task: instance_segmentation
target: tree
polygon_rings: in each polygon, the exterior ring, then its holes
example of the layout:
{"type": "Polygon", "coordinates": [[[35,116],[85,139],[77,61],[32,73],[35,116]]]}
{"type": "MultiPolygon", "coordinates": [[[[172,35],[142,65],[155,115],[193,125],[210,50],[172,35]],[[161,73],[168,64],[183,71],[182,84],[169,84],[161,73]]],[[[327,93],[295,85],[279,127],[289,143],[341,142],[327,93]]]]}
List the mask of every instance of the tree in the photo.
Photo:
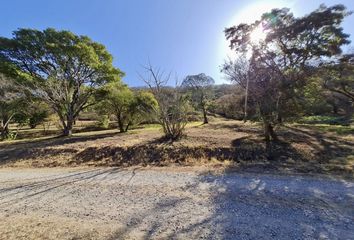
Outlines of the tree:
{"type": "MultiPolygon", "coordinates": [[[[336,105],[333,107],[330,103],[333,97],[330,96],[328,91],[323,88],[321,83],[322,81],[322,77],[311,76],[307,81],[306,85],[301,93],[301,98],[300,103],[303,110],[303,115],[326,115],[330,114],[333,109],[336,105]]],[[[335,108],[335,114],[338,112],[335,108]]]]}
{"type": "Polygon", "coordinates": [[[145,69],[148,75],[148,77],[140,76],[142,80],[146,83],[154,96],[158,104],[158,108],[155,109],[155,113],[158,119],[159,123],[162,127],[166,138],[172,140],[176,140],[182,137],[184,132],[185,127],[188,121],[188,117],[190,110],[190,106],[188,100],[186,96],[182,94],[176,82],[176,88],[167,87],[167,83],[169,82],[171,74],[164,74],[164,72],[158,69],[155,69],[149,64],[145,69]]]}
{"type": "MultiPolygon", "coordinates": [[[[245,97],[244,90],[240,86],[234,85],[229,85],[228,91],[222,92],[222,95],[215,99],[211,104],[209,108],[209,111],[215,114],[218,114],[224,117],[233,119],[242,120],[244,119],[244,109],[245,97]]],[[[247,115],[252,119],[256,114],[255,104],[248,100],[247,115]]]]}
{"type": "Polygon", "coordinates": [[[0,58],[5,62],[7,67],[1,70],[7,74],[15,77],[21,85],[27,89],[36,97],[41,99],[47,103],[59,117],[63,128],[63,135],[68,136],[72,134],[73,125],[81,111],[94,103],[90,101],[97,88],[111,81],[119,81],[123,73],[112,65],[112,57],[103,45],[95,42],[85,36],[78,36],[68,31],[59,31],[49,28],[43,31],[28,29],[20,29],[13,32],[13,38],[0,38],[0,58]]]}
{"type": "Polygon", "coordinates": [[[322,65],[319,69],[316,76],[322,79],[324,89],[325,89],[333,93],[334,96],[339,95],[348,100],[349,106],[346,110],[346,122],[350,123],[354,110],[354,54],[346,54],[338,56],[338,58],[332,61],[326,63],[322,65]]]}
{"type": "Polygon", "coordinates": [[[251,24],[242,24],[225,29],[226,38],[230,41],[230,47],[237,52],[242,59],[226,62],[222,69],[229,79],[245,88],[249,85],[248,91],[250,96],[257,103],[259,112],[263,121],[265,140],[277,139],[274,129],[275,125],[282,122],[286,115],[296,113],[297,94],[306,83],[306,78],[324,57],[328,58],[341,53],[341,46],[349,43],[348,36],[340,26],[343,20],[349,13],[343,5],[328,7],[321,5],[318,9],[305,16],[297,18],[286,8],[280,9],[274,9],[270,12],[262,15],[261,19],[251,24]],[[261,30],[265,35],[265,39],[253,39],[253,32],[261,30]]]}
{"type": "Polygon", "coordinates": [[[208,76],[203,73],[196,75],[190,75],[185,78],[180,86],[192,89],[192,93],[193,99],[196,99],[198,107],[202,110],[203,116],[203,123],[206,124],[208,123],[207,112],[208,105],[211,97],[211,87],[215,82],[213,78],[208,76]]]}
{"type": "Polygon", "coordinates": [[[10,132],[9,130],[9,126],[15,115],[19,113],[21,109],[21,105],[24,103],[21,100],[21,95],[16,87],[13,83],[12,80],[6,77],[2,74],[0,74],[0,128],[1,140],[4,140],[8,138],[10,132]]]}
{"type": "Polygon", "coordinates": [[[134,121],[137,123],[143,122],[156,121],[156,117],[155,113],[158,108],[158,103],[153,94],[150,92],[143,90],[135,92],[135,98],[134,105],[132,108],[134,113],[134,121]]]}
{"type": "Polygon", "coordinates": [[[336,61],[326,64],[320,68],[319,74],[324,81],[324,87],[329,90],[340,94],[350,99],[354,104],[354,54],[350,54],[346,55],[341,55],[336,61]]]}
{"type": "Polygon", "coordinates": [[[29,101],[27,108],[24,111],[24,115],[26,116],[28,120],[28,124],[32,130],[33,129],[35,128],[39,125],[45,122],[45,119],[49,117],[50,111],[47,104],[46,103],[39,100],[34,99],[36,100],[29,99],[30,103],[29,101]]]}
{"type": "Polygon", "coordinates": [[[104,89],[106,92],[104,99],[99,106],[105,112],[109,114],[113,114],[116,118],[120,132],[124,132],[128,130],[128,129],[131,124],[131,109],[134,101],[135,101],[133,92],[126,86],[119,83],[114,83],[106,86],[104,89]]]}
{"type": "Polygon", "coordinates": [[[157,103],[152,94],[143,91],[139,92],[134,92],[125,85],[118,82],[108,84],[102,88],[100,96],[103,99],[97,107],[100,113],[104,113],[109,115],[113,114],[117,121],[120,132],[126,132],[131,125],[139,123],[145,116],[146,119],[148,115],[157,107],[157,103]]]}

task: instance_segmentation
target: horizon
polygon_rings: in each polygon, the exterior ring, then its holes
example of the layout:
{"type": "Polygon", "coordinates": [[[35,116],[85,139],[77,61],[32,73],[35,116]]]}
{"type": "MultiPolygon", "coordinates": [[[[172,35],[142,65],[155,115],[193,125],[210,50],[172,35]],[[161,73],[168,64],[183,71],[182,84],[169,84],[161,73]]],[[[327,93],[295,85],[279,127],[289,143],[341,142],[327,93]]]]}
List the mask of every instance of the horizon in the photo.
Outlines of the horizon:
{"type": "MultiPolygon", "coordinates": [[[[275,8],[289,7],[295,16],[303,16],[318,8],[321,3],[330,6],[337,4],[344,4],[350,12],[354,9],[354,2],[348,0],[344,1],[317,1],[306,2],[302,0],[285,1],[281,0],[267,1],[238,1],[224,0],[217,3],[210,1],[157,1],[141,3],[137,1],[123,2],[109,1],[104,4],[95,0],[87,2],[82,0],[69,4],[68,0],[59,2],[48,2],[41,0],[29,2],[15,1],[3,3],[3,18],[8,21],[1,20],[0,36],[11,37],[13,31],[19,28],[32,28],[42,30],[50,27],[59,30],[68,30],[76,34],[85,35],[104,45],[113,56],[114,60],[114,66],[126,73],[122,80],[130,87],[142,87],[146,84],[139,79],[138,74],[143,72],[142,66],[150,60],[153,66],[176,74],[180,80],[189,75],[204,73],[214,78],[216,84],[228,84],[220,70],[220,66],[231,53],[223,32],[225,28],[244,22],[251,22],[258,19],[263,13],[275,8]],[[16,8],[18,12],[14,15],[12,9],[16,8]],[[16,18],[19,14],[22,18],[16,18]]],[[[354,19],[354,15],[349,15],[343,23],[344,32],[350,34],[350,40],[353,41],[354,30],[349,26],[354,19]]]]}

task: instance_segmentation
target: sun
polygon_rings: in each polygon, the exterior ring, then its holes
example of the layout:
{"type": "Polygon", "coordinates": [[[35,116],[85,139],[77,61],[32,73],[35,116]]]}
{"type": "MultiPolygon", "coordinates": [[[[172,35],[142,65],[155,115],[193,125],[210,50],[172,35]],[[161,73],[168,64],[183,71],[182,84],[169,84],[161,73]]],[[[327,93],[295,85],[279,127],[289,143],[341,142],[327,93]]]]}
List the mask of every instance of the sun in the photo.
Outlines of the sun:
{"type": "MultiPolygon", "coordinates": [[[[253,1],[249,4],[245,5],[236,12],[233,18],[228,22],[223,25],[226,27],[234,26],[241,23],[245,23],[250,24],[257,20],[259,20],[263,13],[267,12],[274,8],[290,7],[296,14],[297,10],[293,8],[295,7],[296,0],[271,0],[263,1],[259,0],[257,1],[253,1]]],[[[218,53],[219,59],[223,59],[221,61],[226,58],[232,58],[236,56],[235,51],[230,49],[229,45],[229,41],[225,39],[225,36],[221,34],[220,37],[220,43],[218,53]]],[[[266,38],[266,33],[262,27],[258,27],[251,34],[251,43],[258,43],[266,38]]]]}
{"type": "Polygon", "coordinates": [[[250,40],[252,44],[256,44],[261,42],[265,40],[266,36],[266,33],[264,28],[260,25],[258,26],[254,29],[250,35],[250,40]]]}

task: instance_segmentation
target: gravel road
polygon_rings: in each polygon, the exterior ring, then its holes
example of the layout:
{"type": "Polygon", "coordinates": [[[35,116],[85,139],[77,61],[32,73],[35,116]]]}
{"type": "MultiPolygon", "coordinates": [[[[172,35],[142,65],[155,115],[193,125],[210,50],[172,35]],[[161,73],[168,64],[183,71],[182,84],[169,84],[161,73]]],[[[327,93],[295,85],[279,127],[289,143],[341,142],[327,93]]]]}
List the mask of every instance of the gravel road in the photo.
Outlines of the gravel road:
{"type": "Polygon", "coordinates": [[[300,176],[280,176],[246,173],[248,174],[233,173],[214,175],[193,170],[149,169],[134,168],[128,169],[108,168],[92,169],[0,169],[0,239],[217,239],[354,239],[354,181],[300,176]]]}

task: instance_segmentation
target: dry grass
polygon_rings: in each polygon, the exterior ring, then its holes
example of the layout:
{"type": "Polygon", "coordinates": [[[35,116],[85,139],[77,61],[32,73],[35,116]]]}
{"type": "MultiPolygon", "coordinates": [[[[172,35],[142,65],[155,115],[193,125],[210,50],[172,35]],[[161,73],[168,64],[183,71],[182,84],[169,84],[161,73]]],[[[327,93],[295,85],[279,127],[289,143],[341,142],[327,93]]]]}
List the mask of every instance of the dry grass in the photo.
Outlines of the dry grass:
{"type": "Polygon", "coordinates": [[[267,144],[263,141],[261,128],[259,124],[216,119],[209,124],[192,123],[187,127],[186,136],[177,142],[167,142],[163,140],[161,131],[157,126],[153,125],[143,129],[136,129],[124,134],[120,134],[115,130],[79,133],[70,138],[38,139],[34,141],[28,141],[5,143],[0,144],[0,152],[1,166],[22,167],[91,166],[131,166],[135,165],[152,166],[175,166],[208,165],[212,168],[218,166],[235,170],[246,170],[250,171],[318,173],[353,176],[354,168],[354,153],[353,132],[346,130],[339,133],[337,127],[335,131],[325,131],[323,127],[304,125],[294,125],[284,126],[277,130],[280,137],[279,142],[267,144]]]}

